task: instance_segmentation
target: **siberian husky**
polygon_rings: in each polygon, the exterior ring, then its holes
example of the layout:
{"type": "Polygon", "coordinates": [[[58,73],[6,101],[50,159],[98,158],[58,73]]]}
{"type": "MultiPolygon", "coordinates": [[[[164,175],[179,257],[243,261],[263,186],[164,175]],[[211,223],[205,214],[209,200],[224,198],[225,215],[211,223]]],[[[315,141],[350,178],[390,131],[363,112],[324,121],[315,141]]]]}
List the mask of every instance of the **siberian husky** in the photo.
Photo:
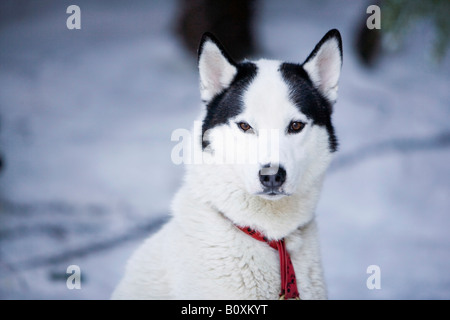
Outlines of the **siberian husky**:
{"type": "Polygon", "coordinates": [[[342,43],[339,31],[332,29],[324,36],[302,64],[266,60],[235,62],[212,34],[206,32],[201,39],[198,55],[200,90],[202,102],[201,129],[191,142],[193,151],[209,161],[186,163],[186,177],[173,202],[171,220],[141,245],[128,261],[124,277],[112,295],[113,299],[274,299],[280,298],[325,299],[327,295],[321,263],[318,234],[314,213],[326,170],[338,145],[331,119],[334,104],[337,98],[338,84],[342,62],[342,43]],[[270,145],[275,147],[256,149],[257,145],[267,146],[268,137],[275,137],[270,145]],[[220,161],[219,157],[225,157],[236,161],[220,161]],[[259,157],[250,160],[256,151],[259,157]]]}

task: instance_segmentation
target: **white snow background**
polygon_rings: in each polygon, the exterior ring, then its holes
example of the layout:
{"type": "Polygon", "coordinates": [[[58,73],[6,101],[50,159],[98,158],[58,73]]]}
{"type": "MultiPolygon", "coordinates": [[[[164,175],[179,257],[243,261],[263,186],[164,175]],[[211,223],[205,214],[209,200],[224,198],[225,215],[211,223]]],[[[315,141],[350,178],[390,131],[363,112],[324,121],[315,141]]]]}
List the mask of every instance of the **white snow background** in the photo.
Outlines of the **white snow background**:
{"type": "MultiPolygon", "coordinates": [[[[23,16],[10,19],[3,14],[0,24],[0,150],[6,161],[0,178],[0,299],[108,299],[123,273],[126,260],[142,240],[168,219],[170,203],[182,180],[184,168],[171,163],[171,150],[176,144],[170,134],[177,128],[189,128],[199,112],[200,101],[195,57],[186,53],[172,30],[178,7],[176,1],[24,1],[23,16]],[[69,291],[66,286],[66,268],[73,264],[80,266],[82,289],[69,291]],[[66,9],[72,3],[81,7],[81,30],[68,30],[66,9]]],[[[317,211],[325,273],[331,299],[450,299],[450,183],[450,67],[448,55],[439,65],[430,59],[433,35],[427,22],[414,27],[398,50],[386,53],[376,68],[366,69],[357,61],[353,46],[356,29],[369,2],[327,1],[259,1],[256,29],[262,57],[302,62],[328,29],[338,28],[343,35],[344,57],[339,96],[333,118],[341,145],[326,180],[317,211]],[[366,285],[368,265],[379,265],[381,272],[381,289],[369,290],[366,285]]]]}

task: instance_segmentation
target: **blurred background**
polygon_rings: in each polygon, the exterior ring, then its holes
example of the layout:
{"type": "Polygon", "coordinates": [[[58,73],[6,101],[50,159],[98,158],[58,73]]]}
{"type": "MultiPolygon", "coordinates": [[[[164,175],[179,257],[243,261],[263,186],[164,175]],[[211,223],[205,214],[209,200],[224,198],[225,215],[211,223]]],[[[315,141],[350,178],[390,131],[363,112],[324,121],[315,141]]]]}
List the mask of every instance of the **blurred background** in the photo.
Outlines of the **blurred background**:
{"type": "Polygon", "coordinates": [[[170,140],[172,130],[190,127],[200,111],[196,57],[197,44],[203,31],[215,32],[236,58],[266,57],[301,63],[328,29],[338,28],[343,36],[344,61],[334,119],[340,147],[326,180],[317,211],[326,279],[331,299],[450,299],[450,114],[449,1],[385,0],[381,1],[207,0],[59,1],[2,0],[0,7],[0,299],[107,299],[123,274],[126,261],[142,240],[161,226],[169,217],[171,199],[182,181],[183,167],[171,163],[171,150],[177,143],[170,140]],[[368,30],[366,7],[375,3],[381,7],[381,30],[368,30]],[[81,30],[68,30],[66,8],[73,3],[81,7],[81,30]],[[78,265],[81,270],[81,290],[69,290],[66,286],[68,265],[78,265]],[[380,266],[382,288],[369,290],[366,284],[370,264],[380,266]]]}

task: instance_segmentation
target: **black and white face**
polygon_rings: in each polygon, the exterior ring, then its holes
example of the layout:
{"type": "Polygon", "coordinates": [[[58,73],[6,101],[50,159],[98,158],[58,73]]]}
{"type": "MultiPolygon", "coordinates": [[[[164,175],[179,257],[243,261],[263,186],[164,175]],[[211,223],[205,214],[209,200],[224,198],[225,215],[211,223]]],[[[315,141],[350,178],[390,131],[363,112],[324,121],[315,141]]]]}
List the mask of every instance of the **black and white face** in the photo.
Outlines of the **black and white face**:
{"type": "MultiPolygon", "coordinates": [[[[294,194],[303,180],[305,175],[322,176],[329,164],[332,154],[337,149],[337,142],[331,120],[332,106],[337,97],[337,86],[342,60],[341,40],[337,30],[331,30],[319,43],[303,65],[270,60],[248,61],[238,64],[232,61],[218,41],[208,33],[203,37],[199,52],[200,85],[202,98],[206,105],[206,111],[203,123],[203,152],[209,154],[216,163],[223,163],[232,169],[241,184],[249,194],[256,194],[266,199],[275,200],[294,194]]],[[[218,167],[217,174],[225,174],[218,167]]]]}

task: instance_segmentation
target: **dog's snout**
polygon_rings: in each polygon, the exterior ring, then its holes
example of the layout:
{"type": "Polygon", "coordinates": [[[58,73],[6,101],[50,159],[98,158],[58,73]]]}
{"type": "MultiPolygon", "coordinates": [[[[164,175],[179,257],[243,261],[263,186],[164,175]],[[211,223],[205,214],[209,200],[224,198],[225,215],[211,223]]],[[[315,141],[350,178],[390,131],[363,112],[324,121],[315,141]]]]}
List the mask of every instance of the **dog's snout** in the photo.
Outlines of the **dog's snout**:
{"type": "MultiPolygon", "coordinates": [[[[260,181],[263,186],[267,188],[275,189],[281,187],[284,183],[286,180],[286,171],[283,167],[279,166],[277,172],[272,174],[264,174],[267,173],[262,170],[260,170],[259,175],[260,181]]],[[[266,169],[270,166],[265,166],[266,169]]]]}

